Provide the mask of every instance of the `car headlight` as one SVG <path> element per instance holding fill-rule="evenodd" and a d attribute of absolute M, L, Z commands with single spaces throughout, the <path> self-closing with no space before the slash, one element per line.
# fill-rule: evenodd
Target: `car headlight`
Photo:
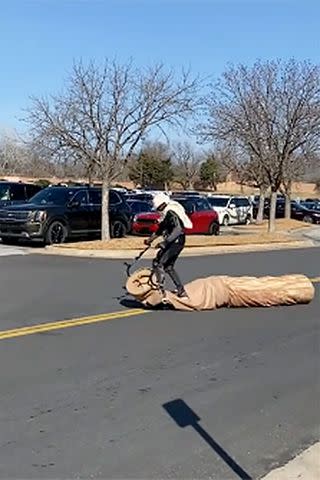
<path fill-rule="evenodd" d="M 40 210 L 32 213 L 32 221 L 37 222 L 41 222 L 45 221 L 45 220 L 47 216 L 47 212 L 45 211 L 40 211 Z"/>

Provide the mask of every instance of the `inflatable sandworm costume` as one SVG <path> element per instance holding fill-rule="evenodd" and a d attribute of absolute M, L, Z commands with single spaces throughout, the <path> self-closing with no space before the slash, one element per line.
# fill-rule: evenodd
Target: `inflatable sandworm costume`
<path fill-rule="evenodd" d="M 286 305 L 305 304 L 311 302 L 314 297 L 315 290 L 313 285 L 307 277 L 299 274 L 276 277 L 244 277 L 214 276 L 197 279 L 184 286 L 189 298 L 180 298 L 172 292 L 166 291 L 164 297 L 153 279 L 151 269 L 139 269 L 128 278 L 126 285 L 127 292 L 146 307 L 158 307 L 165 303 L 176 310 L 191 311 L 212 310 L 223 307 L 268 307 Z"/>

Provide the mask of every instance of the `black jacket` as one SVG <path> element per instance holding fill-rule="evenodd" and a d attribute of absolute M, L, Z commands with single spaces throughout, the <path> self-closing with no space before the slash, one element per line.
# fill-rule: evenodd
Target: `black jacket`
<path fill-rule="evenodd" d="M 184 226 L 181 220 L 177 214 L 173 211 L 169 210 L 160 224 L 158 230 L 156 234 L 158 236 L 163 235 L 164 239 L 164 245 L 165 247 L 181 238 L 185 238 Z"/>

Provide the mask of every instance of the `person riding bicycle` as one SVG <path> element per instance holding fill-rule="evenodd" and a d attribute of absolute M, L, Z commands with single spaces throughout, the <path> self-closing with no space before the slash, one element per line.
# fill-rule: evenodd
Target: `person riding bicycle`
<path fill-rule="evenodd" d="M 187 296 L 185 289 L 174 267 L 177 260 L 185 245 L 185 228 L 192 229 L 192 223 L 181 204 L 172 200 L 164 193 L 159 193 L 154 196 L 153 201 L 153 205 L 155 209 L 162 213 L 162 220 L 157 231 L 145 240 L 145 244 L 150 246 L 156 237 L 163 236 L 163 241 L 157 245 L 159 250 L 152 264 L 160 289 L 163 291 L 165 276 L 165 272 L 169 275 L 176 287 L 176 292 L 179 297 L 183 297 Z"/>

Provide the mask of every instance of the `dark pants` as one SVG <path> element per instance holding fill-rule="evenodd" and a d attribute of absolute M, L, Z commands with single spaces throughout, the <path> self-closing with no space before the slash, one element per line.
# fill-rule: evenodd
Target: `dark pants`
<path fill-rule="evenodd" d="M 174 268 L 175 263 L 184 247 L 185 243 L 185 236 L 181 235 L 176 241 L 170 244 L 164 249 L 160 249 L 157 254 L 153 262 L 153 268 L 155 272 L 157 280 L 162 290 L 164 285 L 165 273 L 169 275 L 176 287 L 179 293 L 183 292 L 184 287 L 177 273 Z"/>

